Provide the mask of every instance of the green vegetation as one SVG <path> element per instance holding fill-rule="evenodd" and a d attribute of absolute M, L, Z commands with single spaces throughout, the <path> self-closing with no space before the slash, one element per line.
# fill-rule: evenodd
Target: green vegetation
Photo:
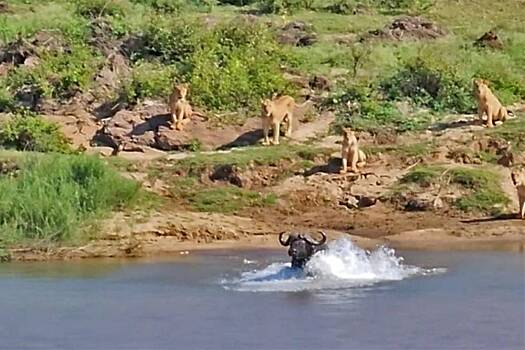
<path fill-rule="evenodd" d="M 202 172 L 220 165 L 228 165 L 235 166 L 240 169 L 244 169 L 251 165 L 269 165 L 276 164 L 282 161 L 311 161 L 318 157 L 324 157 L 330 154 L 332 150 L 322 149 L 305 145 L 287 145 L 283 144 L 275 147 L 251 147 L 240 150 L 233 150 L 229 152 L 209 154 L 203 153 L 196 153 L 192 156 L 175 162 L 170 169 L 176 172 L 193 176 L 199 176 Z"/>
<path fill-rule="evenodd" d="M 220 186 L 222 187 L 211 188 L 192 193 L 187 195 L 187 198 L 191 206 L 200 211 L 211 212 L 232 213 L 245 208 L 250 207 L 268 206 L 276 203 L 276 197 L 273 193 L 265 194 L 239 188 L 234 186 Z"/>
<path fill-rule="evenodd" d="M 72 151 L 68 140 L 62 133 L 57 125 L 51 122 L 44 120 L 37 116 L 30 114 L 20 114 L 8 120 L 0 125 L 0 145 L 5 148 L 13 148 L 22 151 L 50 152 L 65 153 L 71 153 Z"/>
<path fill-rule="evenodd" d="M 482 168 L 451 168 L 447 169 L 437 166 L 418 166 L 412 170 L 400 180 L 401 185 L 416 184 L 422 187 L 436 186 L 447 183 L 459 186 L 465 193 L 454 202 L 454 206 L 459 209 L 466 212 L 480 212 L 492 214 L 498 213 L 510 202 L 500 186 L 499 175 L 490 170 Z"/>
<path fill-rule="evenodd" d="M 78 93 L 91 90 L 96 73 L 103 67 L 106 53 L 101 47 L 122 47 L 132 74 L 107 94 L 115 96 L 123 93 L 132 103 L 150 97 L 165 99 L 175 81 L 191 83 L 190 99 L 201 110 L 226 112 L 239 111 L 242 116 L 251 115 L 258 109 L 260 98 L 271 96 L 274 92 L 295 94 L 298 89 L 283 78 L 283 70 L 309 77 L 317 73 L 341 81 L 327 98 L 325 106 L 337 110 L 337 126 L 351 126 L 357 129 L 374 131 L 385 127 L 401 132 L 425 129 L 433 118 L 443 113 L 474 111 L 474 100 L 471 95 L 471 81 L 474 76 L 490 79 L 495 92 L 506 105 L 525 98 L 525 63 L 522 53 L 525 49 L 525 31 L 518 18 L 525 17 L 525 9 L 513 0 L 498 1 L 481 0 L 473 4 L 465 1 L 397 0 L 328 0 L 116 0 L 110 1 L 16 0 L 9 2 L 11 12 L 0 14 L 0 49 L 7 47 L 16 48 L 17 39 L 27 39 L 44 30 L 56 36 L 60 44 L 36 49 L 39 62 L 36 66 L 20 64 L 6 74 L 0 75 L 0 111 L 18 109 L 18 91 L 29 87 L 41 97 L 66 100 Z M 380 29 L 397 17 L 405 14 L 422 15 L 449 32 L 444 38 L 407 41 L 381 40 L 357 40 L 372 30 Z M 295 47 L 277 44 L 276 37 L 283 23 L 282 14 L 286 14 L 285 21 L 299 20 L 310 23 L 318 41 L 311 46 Z M 491 28 L 497 28 L 504 49 L 498 50 L 474 47 L 473 41 Z M 398 102 L 408 102 L 411 111 L 399 109 Z M 251 10 L 263 15 L 254 18 L 243 15 Z M 355 103 L 358 109 L 348 109 L 348 102 Z M 346 37 L 345 44 L 339 44 L 337 37 Z"/>
<path fill-rule="evenodd" d="M 418 184 L 423 187 L 427 187 L 431 185 L 435 181 L 439 178 L 439 177 L 444 171 L 443 167 L 435 166 L 418 166 L 412 170 L 401 179 L 400 183 L 414 183 Z"/>
<path fill-rule="evenodd" d="M 235 186 L 226 181 L 213 183 L 208 179 L 202 180 L 221 166 L 230 166 L 237 170 L 243 171 L 249 167 L 268 166 L 279 166 L 279 177 L 290 175 L 311 166 L 314 159 L 327 158 L 332 151 L 304 145 L 289 145 L 283 144 L 275 147 L 249 147 L 242 150 L 234 150 L 230 152 L 209 154 L 203 153 L 196 153 L 191 157 L 166 164 L 166 161 L 160 161 L 150 166 L 150 176 L 156 179 L 160 178 L 168 184 L 175 200 L 180 200 L 192 208 L 200 211 L 233 213 L 246 208 L 273 205 L 277 199 L 273 193 L 266 192 L 262 193 Z"/>
<path fill-rule="evenodd" d="M 519 119 L 515 120 L 510 120 L 506 122 L 497 128 L 492 129 L 487 131 L 488 134 L 493 136 L 500 137 L 511 143 L 513 147 L 516 151 L 521 151 L 525 149 L 525 123 L 520 119 L 524 117 L 519 115 Z"/>
<path fill-rule="evenodd" d="M 106 216 L 110 211 L 128 205 L 138 193 L 139 185 L 123 178 L 96 158 L 83 156 L 45 155 L 27 155 L 18 157 L 17 161 L 19 169 L 10 175 L 0 175 L 0 229 L 0 242 L 7 244 L 19 243 L 24 241 L 45 242 L 61 242 L 76 239 L 81 240 L 87 228 L 86 224 L 95 219 Z"/>
<path fill-rule="evenodd" d="M 246 208 L 254 207 L 267 206 L 275 204 L 277 199 L 273 193 L 262 193 L 249 190 L 229 184 L 216 185 L 210 185 L 200 182 L 198 178 L 193 176 L 179 177 L 171 179 L 169 183 L 171 191 L 175 199 L 180 200 L 195 210 L 206 212 L 234 213 Z"/>

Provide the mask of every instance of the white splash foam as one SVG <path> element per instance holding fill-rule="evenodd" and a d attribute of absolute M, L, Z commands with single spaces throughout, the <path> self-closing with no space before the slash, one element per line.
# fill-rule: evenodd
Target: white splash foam
<path fill-rule="evenodd" d="M 380 247 L 372 252 L 365 251 L 354 245 L 350 240 L 340 239 L 330 243 L 327 249 L 314 255 L 307 264 L 304 270 L 292 269 L 290 263 L 274 263 L 261 270 L 255 270 L 242 273 L 239 279 L 231 281 L 222 281 L 225 288 L 240 291 L 294 291 L 328 289 L 339 289 L 366 286 L 384 281 L 398 281 L 412 276 L 442 273 L 445 269 L 425 269 L 415 266 L 405 265 L 402 257 L 397 257 L 394 250 L 386 247 Z"/>

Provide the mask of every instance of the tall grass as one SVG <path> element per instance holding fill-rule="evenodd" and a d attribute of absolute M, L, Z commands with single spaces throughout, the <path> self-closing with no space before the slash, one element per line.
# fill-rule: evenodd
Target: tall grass
<path fill-rule="evenodd" d="M 31 155 L 23 157 L 19 164 L 20 170 L 11 174 L 0 175 L 0 241 L 11 243 L 27 240 L 33 240 L 51 242 L 67 241 L 76 238 L 82 224 L 89 220 L 104 215 L 109 211 L 128 204 L 137 194 L 139 187 L 137 183 L 123 178 L 97 158 L 85 156 L 66 156 L 62 155 L 40 156 Z"/>

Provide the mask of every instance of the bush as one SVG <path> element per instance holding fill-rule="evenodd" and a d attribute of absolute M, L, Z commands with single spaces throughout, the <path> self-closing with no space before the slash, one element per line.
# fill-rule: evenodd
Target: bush
<path fill-rule="evenodd" d="M 402 178 L 400 182 L 404 184 L 414 183 L 418 184 L 422 187 L 428 187 L 432 185 L 438 185 L 438 182 L 454 184 L 458 185 L 467 192 L 464 194 L 453 203 L 456 208 L 466 212 L 482 212 L 492 214 L 496 214 L 500 212 L 502 208 L 510 202 L 501 187 L 498 174 L 492 171 L 485 169 L 453 168 L 446 170 L 444 168 L 435 166 L 418 166 L 412 170 Z"/>
<path fill-rule="evenodd" d="M 94 55 L 90 48 L 81 44 L 72 45 L 70 52 L 58 53 L 46 53 L 42 55 L 40 64 L 33 68 L 21 66 L 8 75 L 7 82 L 14 90 L 27 86 L 33 87 L 37 90 L 42 92 L 44 96 L 56 98 L 69 98 L 75 95 L 76 92 L 86 90 L 93 80 L 98 69 L 101 60 L 99 56 Z"/>
<path fill-rule="evenodd" d="M 471 81 L 461 76 L 452 69 L 441 68 L 441 69 L 435 68 L 418 57 L 414 62 L 409 62 L 404 65 L 392 76 L 388 78 L 381 83 L 382 88 L 386 95 L 391 100 L 402 100 L 407 98 L 417 106 L 426 107 L 430 108 L 435 111 L 452 111 L 460 113 L 468 113 L 474 111 L 474 104 L 472 94 Z"/>
<path fill-rule="evenodd" d="M 152 8 L 157 11 L 160 11 L 166 13 L 176 13 L 182 10 L 184 6 L 185 6 L 187 2 L 183 0 L 130 0 L 134 3 L 137 3 L 146 5 Z"/>
<path fill-rule="evenodd" d="M 218 0 L 218 3 L 221 4 L 225 4 L 239 6 L 243 6 L 250 5 L 258 1 L 259 0 Z"/>
<path fill-rule="evenodd" d="M 175 66 L 167 66 L 154 63 L 142 62 L 135 66 L 132 73 L 132 79 L 128 86 L 125 87 L 126 94 L 128 101 L 133 102 L 147 97 L 156 96 L 164 98 L 168 97 L 172 89 L 176 71 Z"/>
<path fill-rule="evenodd" d="M 145 5 L 161 13 L 178 13 L 186 9 L 202 9 L 210 11 L 213 6 L 218 2 L 214 0 L 148 0 L 130 0 L 131 2 Z"/>
<path fill-rule="evenodd" d="M 73 3 L 74 3 L 76 12 L 80 15 L 89 18 L 94 18 L 105 15 L 110 16 L 118 16 L 123 17 L 129 9 L 129 3 L 125 0 L 74 0 Z"/>
<path fill-rule="evenodd" d="M 258 0 L 257 3 L 260 11 L 264 13 L 279 13 L 279 14 L 292 12 L 292 11 L 300 9 L 312 9 L 315 2 L 315 0 Z"/>
<path fill-rule="evenodd" d="M 455 204 L 458 209 L 465 211 L 478 211 L 492 214 L 496 214 L 500 212 L 502 208 L 510 202 L 500 186 L 499 175 L 491 171 L 482 169 L 463 169 L 459 168 L 452 171 L 451 176 L 451 183 L 456 183 L 467 189 L 471 190 L 470 194 L 463 196 L 457 200 Z"/>
<path fill-rule="evenodd" d="M 336 119 L 335 128 L 350 127 L 354 129 L 374 132 L 380 129 L 389 128 L 400 132 L 423 129 L 429 125 L 431 117 L 427 114 L 404 116 L 396 106 L 390 101 L 386 101 L 374 86 L 351 86 L 344 89 L 341 93 L 330 99 L 327 103 L 329 108 L 336 108 Z"/>
<path fill-rule="evenodd" d="M 129 203 L 138 192 L 139 184 L 120 177 L 117 173 L 106 166 L 98 158 L 83 156 L 73 156 L 53 155 L 55 156 L 26 157 L 20 164 L 21 171 L 14 177 L 0 177 L 0 191 L 2 195 L 0 202 L 0 240 L 15 242 L 26 239 L 31 239 L 57 242 L 73 238 L 81 224 L 110 210 Z"/>
<path fill-rule="evenodd" d="M 17 115 L 3 124 L 0 130 L 0 145 L 6 148 L 13 148 L 18 150 L 27 151 L 47 152 L 70 153 L 71 149 L 69 144 L 69 140 L 64 136 L 56 124 L 46 121 L 36 116 L 31 116 Z"/>
<path fill-rule="evenodd" d="M 368 3 L 373 6 L 391 11 L 399 12 L 406 11 L 417 12 L 421 12 L 429 9 L 433 5 L 434 1 L 432 0 L 368 0 Z"/>
<path fill-rule="evenodd" d="M 142 50 L 134 53 L 134 58 L 152 61 L 159 60 L 164 64 L 171 66 L 172 72 L 176 71 L 178 79 L 191 83 L 192 102 L 215 111 L 232 110 L 248 107 L 253 109 L 258 108 L 260 99 L 275 92 L 292 93 L 290 84 L 283 78 L 280 66 L 291 59 L 283 51 L 267 28 L 261 24 L 248 22 L 244 20 L 235 20 L 227 23 L 219 24 L 209 31 L 203 31 L 197 22 L 180 21 L 173 23 L 162 23 L 146 28 L 143 39 L 147 44 Z"/>

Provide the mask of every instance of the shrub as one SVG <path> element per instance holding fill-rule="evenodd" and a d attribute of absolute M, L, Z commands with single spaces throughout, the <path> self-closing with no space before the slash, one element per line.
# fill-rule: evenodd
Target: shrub
<path fill-rule="evenodd" d="M 0 83 L 0 112 L 11 111 L 9 110 L 13 109 L 14 103 L 13 98 L 9 92 L 6 86 L 3 86 L 1 80 Z"/>
<path fill-rule="evenodd" d="M 21 163 L 21 171 L 14 177 L 0 177 L 0 191 L 2 195 L 0 202 L 0 241 L 16 241 L 30 239 L 58 242 L 74 238 L 74 234 L 78 232 L 78 227 L 85 222 L 118 207 L 129 203 L 137 193 L 139 188 L 138 184 L 121 177 L 113 170 L 104 165 L 99 159 L 93 157 L 53 155 L 54 156 L 26 157 Z"/>
<path fill-rule="evenodd" d="M 74 0 L 75 9 L 78 14 L 82 16 L 90 18 L 94 18 L 99 17 L 104 15 L 111 16 L 119 16 L 123 17 L 129 9 L 129 3 L 125 0 Z"/>
<path fill-rule="evenodd" d="M 312 9 L 315 2 L 315 0 L 258 0 L 257 3 L 260 11 L 264 13 L 288 13 L 295 10 L 300 9 Z"/>
<path fill-rule="evenodd" d="M 129 101 L 134 102 L 140 99 L 153 96 L 167 98 L 169 95 L 173 86 L 176 70 L 174 66 L 168 66 L 156 63 L 142 62 L 135 66 L 132 73 L 132 79 L 128 86 L 125 87 L 126 95 Z"/>
<path fill-rule="evenodd" d="M 348 127 L 358 130 L 370 131 L 374 132 L 383 128 L 389 128 L 400 132 L 423 129 L 429 125 L 431 117 L 427 114 L 413 115 L 403 115 L 393 102 L 385 100 L 374 86 L 361 86 L 357 85 L 344 88 L 342 92 L 331 98 L 327 103 L 329 107 L 336 109 L 336 119 L 335 128 Z"/>
<path fill-rule="evenodd" d="M 145 31 L 143 39 L 147 44 L 142 50 L 134 54 L 135 58 L 147 60 L 158 59 L 164 64 L 172 66 L 179 80 L 188 81 L 191 85 L 192 101 L 196 104 L 215 111 L 232 110 L 248 107 L 254 109 L 259 107 L 260 98 L 270 95 L 274 92 L 292 93 L 291 86 L 283 78 L 280 66 L 291 59 L 283 51 L 267 28 L 262 25 L 241 20 L 219 24 L 209 31 L 202 31 L 197 22 L 189 22 L 181 21 L 151 26 Z"/>
<path fill-rule="evenodd" d="M 31 86 L 40 91 L 47 97 L 62 98 L 68 98 L 73 96 L 76 92 L 86 90 L 92 81 L 99 67 L 100 57 L 95 55 L 91 49 L 81 44 L 72 45 L 70 52 L 58 53 L 46 53 L 42 55 L 40 64 L 33 68 L 21 66 L 8 75 L 7 79 L 7 83 L 15 90 L 25 86 Z"/>
<path fill-rule="evenodd" d="M 0 145 L 7 148 L 14 148 L 18 150 L 44 152 L 49 152 L 70 153 L 71 149 L 69 144 L 69 140 L 64 136 L 57 125 L 51 122 L 46 121 L 36 116 L 31 116 L 17 115 L 3 124 L 0 130 Z"/>
<path fill-rule="evenodd" d="M 463 196 L 457 200 L 455 204 L 458 209 L 465 211 L 478 211 L 492 214 L 496 214 L 500 212 L 504 205 L 508 204 L 509 200 L 501 188 L 499 179 L 499 175 L 491 171 L 482 169 L 463 169 L 459 168 L 453 170 L 451 174 L 451 183 L 456 183 L 467 189 L 472 191 L 468 194 Z"/>
<path fill-rule="evenodd" d="M 250 5 L 258 1 L 259 0 L 218 0 L 218 3 L 221 4 L 226 4 L 238 6 L 243 6 Z"/>
<path fill-rule="evenodd" d="M 492 214 L 500 212 L 503 207 L 510 202 L 501 188 L 498 174 L 486 169 L 454 168 L 446 170 L 444 168 L 435 166 L 418 166 L 412 170 L 401 179 L 401 183 L 405 184 L 412 183 L 416 183 L 423 187 L 428 187 L 432 185 L 436 185 L 439 179 L 442 183 L 447 183 L 459 185 L 466 192 L 453 203 L 455 207 L 466 212 L 482 212 Z"/>
<path fill-rule="evenodd" d="M 358 2 L 354 0 L 338 0 L 324 8 L 328 11 L 333 13 L 345 15 L 349 15 L 354 14 L 358 4 Z"/>
<path fill-rule="evenodd" d="M 466 78 L 461 76 L 452 69 L 441 68 L 441 69 L 435 68 L 418 57 L 414 62 L 409 62 L 404 65 L 393 75 L 382 82 L 381 86 L 387 97 L 392 100 L 410 99 L 415 105 L 430 108 L 436 111 L 452 111 L 462 113 L 472 112 L 474 109 L 472 94 L 471 82 Z"/>
<path fill-rule="evenodd" d="M 429 8 L 433 6 L 434 0 L 368 0 L 368 3 L 373 6 L 385 9 L 390 11 L 401 12 L 403 11 L 420 12 L 428 10 Z"/>
<path fill-rule="evenodd" d="M 146 5 L 154 9 L 154 10 L 166 13 L 175 13 L 181 11 L 187 2 L 183 0 L 130 0 L 134 3 L 137 3 Z"/>

